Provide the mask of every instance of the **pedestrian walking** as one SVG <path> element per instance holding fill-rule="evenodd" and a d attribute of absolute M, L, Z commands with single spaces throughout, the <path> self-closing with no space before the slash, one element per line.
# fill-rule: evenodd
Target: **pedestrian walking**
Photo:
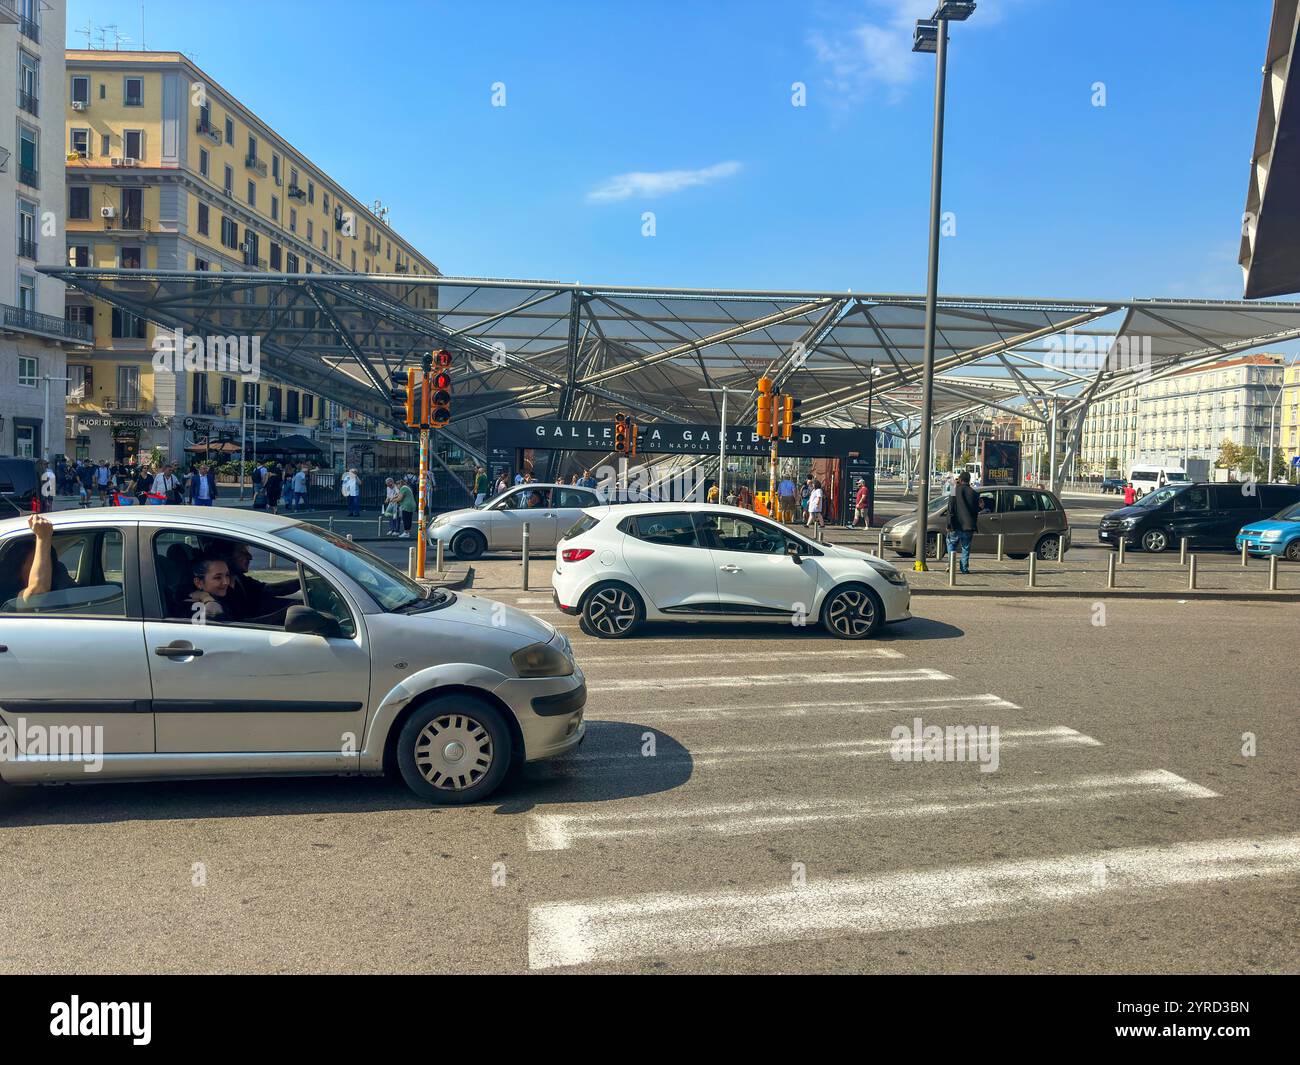
<path fill-rule="evenodd" d="M 778 486 L 778 514 L 779 520 L 785 523 L 793 523 L 794 517 L 796 494 L 797 490 L 793 479 L 786 475 L 780 482 Z"/>
<path fill-rule="evenodd" d="M 264 480 L 264 491 L 267 511 L 272 514 L 278 514 L 278 508 L 283 488 L 283 478 L 277 465 L 271 465 L 267 470 Z"/>
<path fill-rule="evenodd" d="M 474 505 L 479 508 L 486 501 L 489 488 L 489 480 L 488 476 L 482 467 L 477 467 L 475 474 L 475 498 Z"/>
<path fill-rule="evenodd" d="M 163 466 L 162 470 L 155 476 L 151 489 L 153 496 L 160 497 L 163 502 L 170 504 L 181 502 L 181 489 L 179 479 L 175 476 L 172 466 L 168 464 Z"/>
<path fill-rule="evenodd" d="M 360 516 L 359 496 L 360 492 L 360 483 L 358 471 L 354 468 L 348 470 L 341 479 L 341 491 L 348 508 L 348 516 L 355 518 Z"/>
<path fill-rule="evenodd" d="M 1125 506 L 1131 506 L 1135 504 L 1137 498 L 1134 486 L 1130 483 L 1126 483 L 1124 487 L 1123 494 L 1124 502 Z"/>
<path fill-rule="evenodd" d="M 824 498 L 824 492 L 822 484 L 819 480 L 814 480 L 808 498 L 808 526 L 813 527 L 824 526 L 823 514 Z"/>
<path fill-rule="evenodd" d="M 400 518 L 397 505 L 398 491 L 396 481 L 390 476 L 385 483 L 386 492 L 385 497 L 384 514 L 388 521 L 387 536 L 397 536 L 400 530 Z"/>
<path fill-rule="evenodd" d="M 395 504 L 400 515 L 402 530 L 398 538 L 409 538 L 412 525 L 413 516 L 417 508 L 416 500 L 409 484 L 404 482 L 397 487 L 397 494 Z"/>
<path fill-rule="evenodd" d="M 854 525 L 865 528 L 869 525 L 868 513 L 869 509 L 869 494 L 864 478 L 857 478 L 854 502 Z"/>
<path fill-rule="evenodd" d="M 302 463 L 293 475 L 291 483 L 292 497 L 292 509 L 300 512 L 306 508 L 308 485 L 307 465 Z"/>
<path fill-rule="evenodd" d="M 188 487 L 188 498 L 191 505 L 212 507 L 217 496 L 217 485 L 215 475 L 208 464 L 200 464 L 191 474 Z"/>
<path fill-rule="evenodd" d="M 961 549 L 959 568 L 962 574 L 969 573 L 969 562 L 972 539 L 978 525 L 979 501 L 978 496 L 970 484 L 970 474 L 964 470 L 957 479 L 954 490 L 949 497 L 947 513 L 947 544 L 950 553 L 955 553 L 959 544 Z M 925 551 L 925 545 L 918 545 L 918 551 Z"/>

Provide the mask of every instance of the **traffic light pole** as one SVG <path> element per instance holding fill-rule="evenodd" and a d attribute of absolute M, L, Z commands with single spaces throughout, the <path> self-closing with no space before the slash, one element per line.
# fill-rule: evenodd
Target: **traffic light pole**
<path fill-rule="evenodd" d="M 423 382 L 419 461 L 417 513 L 418 517 L 417 576 L 422 579 L 426 577 L 427 525 L 427 483 L 430 430 L 428 425 L 430 404 L 431 387 L 432 355 L 426 355 L 423 360 L 424 382 Z"/>

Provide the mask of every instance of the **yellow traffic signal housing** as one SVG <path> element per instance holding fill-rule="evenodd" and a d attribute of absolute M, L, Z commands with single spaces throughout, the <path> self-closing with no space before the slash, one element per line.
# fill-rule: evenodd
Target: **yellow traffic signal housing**
<path fill-rule="evenodd" d="M 761 438 L 768 438 L 773 435 L 773 419 L 774 411 L 773 382 L 771 378 L 764 376 L 759 378 L 758 385 L 758 393 L 755 427 L 756 434 Z"/>
<path fill-rule="evenodd" d="M 406 419 L 405 424 L 409 427 L 416 427 L 418 423 L 416 417 L 416 400 L 415 396 L 417 375 L 418 371 L 410 367 L 407 372 L 406 397 Z"/>
<path fill-rule="evenodd" d="M 619 454 L 628 454 L 628 422 L 625 414 L 619 413 L 615 417 L 614 438 L 614 451 Z"/>
<path fill-rule="evenodd" d="M 437 369 L 429 376 L 432 389 L 431 414 L 430 425 L 437 427 L 442 427 L 450 423 L 452 419 L 451 407 L 452 399 L 452 379 L 450 371 L 453 359 L 450 352 L 444 350 L 435 353 L 434 362 Z"/>
<path fill-rule="evenodd" d="M 791 394 L 786 394 L 782 397 L 781 426 L 781 438 L 785 441 L 791 441 L 794 425 L 795 399 Z"/>
<path fill-rule="evenodd" d="M 628 452 L 629 456 L 635 456 L 637 453 L 637 438 L 638 430 L 637 425 L 634 420 L 629 419 L 628 424 Z"/>

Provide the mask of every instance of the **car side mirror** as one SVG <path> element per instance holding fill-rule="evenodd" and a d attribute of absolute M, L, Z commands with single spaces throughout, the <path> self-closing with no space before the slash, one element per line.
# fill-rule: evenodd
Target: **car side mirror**
<path fill-rule="evenodd" d="M 284 626 L 286 632 L 327 637 L 339 635 L 339 628 L 337 620 L 322 612 L 306 606 L 294 605 L 287 608 Z"/>
<path fill-rule="evenodd" d="M 797 544 L 792 543 L 788 543 L 786 549 L 787 556 L 792 558 L 796 565 L 801 565 L 803 560 Z"/>

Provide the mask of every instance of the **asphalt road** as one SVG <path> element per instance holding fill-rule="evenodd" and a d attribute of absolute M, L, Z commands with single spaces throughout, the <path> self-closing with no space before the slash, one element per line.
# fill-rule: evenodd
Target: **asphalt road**
<path fill-rule="evenodd" d="M 549 607 L 549 592 L 506 591 L 519 563 L 484 565 L 478 589 L 557 621 L 572 637 L 591 690 L 588 742 L 574 755 L 528 769 L 491 803 L 467 809 L 426 808 L 389 780 L 254 781 L 46 788 L 12 793 L 0 811 L 0 971 L 11 972 L 1064 972 L 1268 972 L 1300 970 L 1300 731 L 1294 711 L 1295 608 L 1283 604 L 1111 603 L 1101 621 L 1091 602 L 951 599 L 920 601 L 923 616 L 862 645 L 833 641 L 814 629 L 726 626 L 653 629 L 631 642 L 592 641 Z M 972 762 L 894 760 L 890 730 L 920 717 L 925 725 L 998 725 L 997 770 Z M 1243 733 L 1253 734 L 1257 753 L 1243 756 Z"/>

